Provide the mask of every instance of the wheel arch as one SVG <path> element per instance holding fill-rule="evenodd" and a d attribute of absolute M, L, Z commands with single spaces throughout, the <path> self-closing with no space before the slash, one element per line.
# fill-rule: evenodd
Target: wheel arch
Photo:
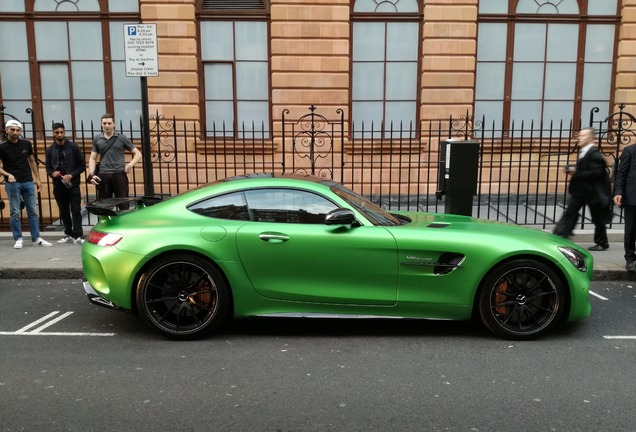
<path fill-rule="evenodd" d="M 137 287 L 142 276 L 154 263 L 160 260 L 173 255 L 177 255 L 181 256 L 185 255 L 194 256 L 206 261 L 215 267 L 215 268 L 223 278 L 229 293 L 229 298 L 230 302 L 228 312 L 230 319 L 234 314 L 234 297 L 232 287 L 226 274 L 218 264 L 208 256 L 202 253 L 188 249 L 173 249 L 168 251 L 164 251 L 154 256 L 143 264 L 137 272 L 132 282 L 132 286 L 130 292 L 132 309 L 135 314 L 139 314 L 139 310 L 136 298 Z"/>
<path fill-rule="evenodd" d="M 508 257 L 498 262 L 489 269 L 482 277 L 477 288 L 474 293 L 471 316 L 471 320 L 478 319 L 479 311 L 478 312 L 479 302 L 479 297 L 481 293 L 485 288 L 485 282 L 496 269 L 510 262 L 524 259 L 537 261 L 547 266 L 557 274 L 561 283 L 569 288 L 568 281 L 563 272 L 553 261 L 541 256 L 530 254 L 523 254 Z M 571 306 L 571 289 L 567 289 L 565 292 L 565 311 L 569 311 Z M 566 321 L 570 313 L 563 313 L 558 322 L 560 324 Z"/>

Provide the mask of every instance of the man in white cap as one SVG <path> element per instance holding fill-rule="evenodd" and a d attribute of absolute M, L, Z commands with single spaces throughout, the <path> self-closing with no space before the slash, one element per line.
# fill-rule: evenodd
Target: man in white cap
<path fill-rule="evenodd" d="M 27 213 L 31 236 L 33 246 L 51 246 L 53 245 L 40 237 L 37 209 L 36 192 L 40 190 L 41 183 L 37 166 L 35 159 L 31 142 L 20 138 L 22 130 L 22 124 L 16 120 L 8 120 L 5 125 L 7 140 L 0 144 L 0 160 L 3 164 L 0 168 L 0 175 L 4 175 L 6 192 L 9 198 L 10 210 L 10 226 L 15 242 L 14 248 L 19 249 L 23 247 L 23 241 L 21 225 L 21 209 L 20 200 L 24 201 Z"/>

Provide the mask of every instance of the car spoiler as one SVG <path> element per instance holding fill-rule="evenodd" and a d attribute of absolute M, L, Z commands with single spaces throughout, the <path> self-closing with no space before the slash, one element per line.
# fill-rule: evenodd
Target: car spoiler
<path fill-rule="evenodd" d="M 87 204 L 85 209 L 90 213 L 99 216 L 107 216 L 109 217 L 116 216 L 122 212 L 127 210 L 119 210 L 119 205 L 126 204 L 134 209 L 149 207 L 162 201 L 167 197 L 157 196 L 159 197 L 151 196 L 142 196 L 140 197 L 134 197 L 112 198 L 94 201 Z"/>

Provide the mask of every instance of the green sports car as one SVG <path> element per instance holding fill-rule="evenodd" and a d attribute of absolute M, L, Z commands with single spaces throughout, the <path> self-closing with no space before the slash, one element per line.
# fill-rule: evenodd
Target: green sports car
<path fill-rule="evenodd" d="M 517 340 L 536 338 L 566 321 L 580 320 L 590 314 L 589 287 L 593 264 L 591 254 L 570 241 L 538 230 L 457 215 L 397 211 L 389 212 L 333 181 L 309 176 L 280 176 L 268 174 L 254 174 L 221 180 L 156 203 L 141 198 L 133 209 L 117 211 L 112 200 L 87 206 L 101 218 L 82 246 L 82 260 L 86 281 L 83 285 L 92 303 L 139 313 L 157 330 L 170 338 L 189 339 L 206 335 L 227 318 L 274 316 L 421 318 L 459 320 L 475 318 L 496 335 Z"/>

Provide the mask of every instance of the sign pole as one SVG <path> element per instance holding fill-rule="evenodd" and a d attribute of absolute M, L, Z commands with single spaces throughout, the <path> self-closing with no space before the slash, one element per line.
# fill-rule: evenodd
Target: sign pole
<path fill-rule="evenodd" d="M 140 77 L 141 89 L 142 121 L 142 152 L 144 187 L 144 195 L 154 197 L 154 186 L 150 137 L 150 127 L 147 76 L 158 76 L 158 57 L 156 29 L 156 24 L 124 24 L 124 42 L 126 65 L 126 77 Z"/>
<path fill-rule="evenodd" d="M 148 94 L 147 77 L 140 77 L 141 83 L 141 93 L 142 115 L 142 153 L 143 167 L 144 189 L 144 196 L 154 197 L 154 184 L 152 162 L 151 152 L 149 116 L 148 99 Z"/>

